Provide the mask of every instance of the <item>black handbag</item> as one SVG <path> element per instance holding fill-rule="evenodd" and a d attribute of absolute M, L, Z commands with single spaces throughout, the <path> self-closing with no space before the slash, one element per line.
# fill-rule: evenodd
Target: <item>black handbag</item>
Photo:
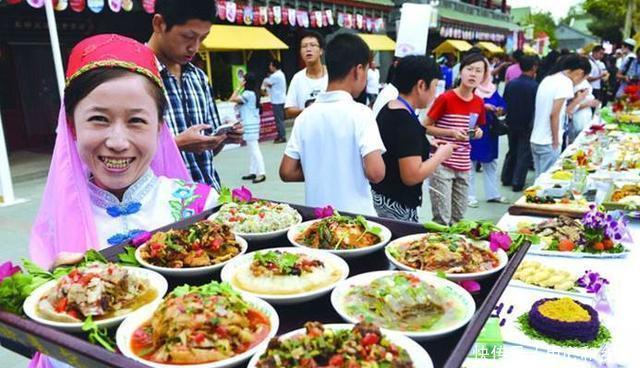
<path fill-rule="evenodd" d="M 498 137 L 507 134 L 509 129 L 507 124 L 506 124 L 504 119 L 499 119 L 495 118 L 489 126 L 489 134 L 493 137 Z"/>

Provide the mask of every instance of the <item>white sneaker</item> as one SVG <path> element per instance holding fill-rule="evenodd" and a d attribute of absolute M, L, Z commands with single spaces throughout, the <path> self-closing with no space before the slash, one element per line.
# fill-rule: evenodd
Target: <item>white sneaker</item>
<path fill-rule="evenodd" d="M 477 208 L 479 207 L 479 203 L 478 200 L 474 199 L 470 199 L 469 201 L 468 199 L 468 206 L 472 208 Z"/>

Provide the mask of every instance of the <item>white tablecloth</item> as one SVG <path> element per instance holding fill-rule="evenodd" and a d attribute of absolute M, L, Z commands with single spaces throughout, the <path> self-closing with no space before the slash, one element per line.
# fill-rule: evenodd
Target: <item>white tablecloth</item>
<path fill-rule="evenodd" d="M 560 367 L 564 368 L 593 367 L 640 367 L 640 341 L 638 333 L 640 329 L 640 310 L 638 306 L 640 302 L 640 221 L 632 220 L 629 225 L 633 240 L 630 254 L 625 258 L 612 259 L 574 258 L 561 258 L 568 267 L 594 270 L 598 272 L 610 281 L 608 288 L 608 295 L 613 311 L 612 317 L 608 319 L 607 326 L 612 333 L 613 341 L 606 350 L 606 362 L 596 362 L 565 356 L 559 351 L 552 353 L 532 349 L 507 343 L 504 344 L 504 356 L 500 359 L 468 359 L 462 367 L 497 367 L 521 368 L 528 367 Z M 503 229 L 512 228 L 521 221 L 536 220 L 536 218 L 527 216 L 513 216 L 505 213 L 498 225 Z M 525 259 L 543 261 L 546 257 L 527 255 Z"/>

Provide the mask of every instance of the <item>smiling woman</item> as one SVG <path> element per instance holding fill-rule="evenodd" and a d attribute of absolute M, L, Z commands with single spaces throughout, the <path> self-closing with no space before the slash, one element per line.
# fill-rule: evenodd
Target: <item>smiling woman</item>
<path fill-rule="evenodd" d="M 60 112 L 55 146 L 42 204 L 33 227 L 30 244 L 30 254 L 33 261 L 44 267 L 67 263 L 89 249 L 98 249 L 125 242 L 142 231 L 154 229 L 199 213 L 215 204 L 218 194 L 205 184 L 192 184 L 175 142 L 161 119 L 167 103 L 153 52 L 135 40 L 112 34 L 89 37 L 82 41 L 72 50 L 68 65 L 64 104 Z M 38 354 L 31 367 L 67 367 Z"/>
<path fill-rule="evenodd" d="M 75 47 L 69 59 L 64 105 L 60 115 L 56 145 L 42 205 L 33 228 L 30 250 L 33 260 L 45 267 L 64 262 L 70 254 L 121 243 L 142 231 L 156 228 L 198 213 L 211 206 L 218 195 L 206 185 L 192 184 L 175 144 L 162 120 L 167 103 L 153 52 L 137 41 L 116 35 L 99 35 L 84 40 Z"/>

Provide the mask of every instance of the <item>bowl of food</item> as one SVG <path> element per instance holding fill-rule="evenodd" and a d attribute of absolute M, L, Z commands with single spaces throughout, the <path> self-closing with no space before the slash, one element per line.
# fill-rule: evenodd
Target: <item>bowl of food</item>
<path fill-rule="evenodd" d="M 197 287 L 186 285 L 176 288 L 160 302 L 145 308 L 125 320 L 118 329 L 116 335 L 117 346 L 123 355 L 149 366 L 160 368 L 178 367 L 203 368 L 219 368 L 235 366 L 241 364 L 257 351 L 265 348 L 270 338 L 276 335 L 279 325 L 279 321 L 276 311 L 267 303 L 258 298 L 238 293 L 229 284 L 214 282 Z"/>
<path fill-rule="evenodd" d="M 24 312 L 30 318 L 39 323 L 68 332 L 80 332 L 85 319 L 90 316 L 98 326 L 107 328 L 115 326 L 132 313 L 143 306 L 157 302 L 162 299 L 168 288 L 167 282 L 163 276 L 151 270 L 134 267 L 124 267 L 111 263 L 107 264 L 96 262 L 72 270 L 69 274 L 58 279 L 47 282 L 32 292 L 23 305 Z"/>
<path fill-rule="evenodd" d="M 349 268 L 346 262 L 338 256 L 330 253 L 301 248 L 287 247 L 289 248 L 274 248 L 246 254 L 225 265 L 221 273 L 221 280 L 227 282 L 237 289 L 255 296 L 273 304 L 290 304 L 303 302 L 317 298 L 330 292 L 337 283 L 347 278 L 349 273 Z"/>
<path fill-rule="evenodd" d="M 168 276 L 181 277 L 190 277 L 210 274 L 220 269 L 230 260 L 246 252 L 248 245 L 244 239 L 232 233 L 228 226 L 206 220 L 195 223 L 183 229 L 173 229 L 163 232 L 157 232 L 146 242 L 136 249 L 135 256 L 138 261 L 143 267 L 151 269 Z"/>
<path fill-rule="evenodd" d="M 302 360 L 309 362 L 309 367 L 327 366 L 332 367 L 342 367 L 354 361 L 354 367 L 395 367 L 418 368 L 432 368 L 433 364 L 429 355 L 419 344 L 405 336 L 396 332 L 381 329 L 370 323 L 348 324 L 322 324 L 318 322 L 307 322 L 304 328 L 293 331 L 272 340 L 267 348 L 256 354 L 249 362 L 248 368 L 268 368 L 272 367 L 285 368 L 299 367 Z M 316 347 L 322 346 L 323 350 Z"/>
<path fill-rule="evenodd" d="M 489 243 L 485 241 L 473 241 L 462 235 L 454 234 L 430 233 L 409 235 L 395 240 L 385 248 L 385 255 L 398 269 L 410 271 L 424 271 L 436 274 L 444 273 L 447 279 L 457 281 L 482 279 L 502 270 L 508 262 L 508 255 L 500 248 L 496 252 L 489 250 Z"/>
<path fill-rule="evenodd" d="M 382 271 L 375 271 L 354 276 L 340 283 L 332 292 L 331 301 L 333 308 L 348 322 L 355 323 L 365 320 L 387 329 L 400 333 L 419 341 L 424 341 L 442 337 L 462 327 L 469 322 L 475 312 L 475 303 L 471 295 L 464 288 L 448 280 L 422 272 Z"/>
<path fill-rule="evenodd" d="M 302 216 L 293 208 L 287 204 L 261 200 L 239 203 L 231 202 L 225 204 L 215 213 L 208 218 L 211 220 L 220 223 L 228 225 L 234 233 L 249 241 L 263 240 L 267 240 L 275 238 L 284 234 L 293 226 L 302 222 Z"/>
<path fill-rule="evenodd" d="M 369 254 L 383 248 L 391 238 L 391 231 L 383 225 L 367 220 L 361 216 L 352 217 L 335 214 L 333 216 L 304 222 L 291 228 L 287 235 L 290 242 L 297 247 L 310 248 L 328 251 L 346 259 Z"/>

